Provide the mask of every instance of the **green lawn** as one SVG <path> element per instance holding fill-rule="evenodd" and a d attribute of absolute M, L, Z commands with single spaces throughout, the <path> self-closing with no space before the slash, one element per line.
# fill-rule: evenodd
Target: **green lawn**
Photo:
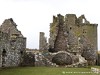
<path fill-rule="evenodd" d="M 91 69 L 89 68 L 65 68 L 59 67 L 61 68 L 47 67 L 19 67 L 15 68 L 10 68 L 0 69 L 0 75 L 100 75 L 100 74 L 90 73 L 82 73 L 85 72 L 91 72 Z"/>

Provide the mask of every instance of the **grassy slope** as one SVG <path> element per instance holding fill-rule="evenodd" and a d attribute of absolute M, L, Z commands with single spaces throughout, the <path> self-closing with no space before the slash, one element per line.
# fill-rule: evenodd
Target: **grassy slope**
<path fill-rule="evenodd" d="M 4 69 L 0 69 L 0 75 L 96 75 L 97 74 L 92 73 L 93 74 L 89 73 L 91 74 L 88 73 L 86 74 L 78 73 L 72 73 L 66 74 L 68 73 L 63 74 L 62 72 L 91 72 L 90 68 L 59 68 L 45 67 L 17 67 L 19 68 L 14 68 Z M 98 73 L 97 75 L 100 75 Z"/>

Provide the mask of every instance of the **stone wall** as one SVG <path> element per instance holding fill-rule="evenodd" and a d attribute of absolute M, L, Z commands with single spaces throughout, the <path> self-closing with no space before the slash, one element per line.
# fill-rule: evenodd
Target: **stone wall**
<path fill-rule="evenodd" d="M 2 24 L 0 27 L 0 67 L 6 67 L 19 66 L 22 61 L 22 56 L 24 55 L 26 47 L 26 38 L 24 37 L 23 36 L 19 30 L 17 29 L 17 25 L 16 24 L 11 17 L 10 19 L 6 19 Z"/>
<path fill-rule="evenodd" d="M 22 58 L 23 58 L 23 59 L 20 65 L 23 66 L 35 66 L 35 55 L 33 53 L 29 52 L 27 53 L 25 53 Z"/>

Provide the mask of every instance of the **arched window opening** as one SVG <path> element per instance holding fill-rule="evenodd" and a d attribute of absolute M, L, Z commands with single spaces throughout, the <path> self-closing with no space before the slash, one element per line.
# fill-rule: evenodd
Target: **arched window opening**
<path fill-rule="evenodd" d="M 85 23 L 85 19 L 82 19 L 82 23 Z"/>

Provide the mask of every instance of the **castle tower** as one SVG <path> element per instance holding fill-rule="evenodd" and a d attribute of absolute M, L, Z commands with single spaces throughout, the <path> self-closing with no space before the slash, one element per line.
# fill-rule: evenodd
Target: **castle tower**
<path fill-rule="evenodd" d="M 97 59 L 97 55 L 96 53 L 98 48 L 97 47 L 97 26 L 98 26 L 97 24 L 93 24 L 88 21 L 87 20 L 84 15 L 81 15 L 81 16 L 77 18 L 75 14 L 66 14 L 65 18 L 61 15 L 59 13 L 57 17 L 53 16 L 53 21 L 54 22 L 50 23 L 50 31 L 49 46 L 49 51 L 52 52 L 65 51 L 75 54 L 81 54 L 84 58 L 88 60 L 88 64 L 93 65 L 94 65 Z"/>

